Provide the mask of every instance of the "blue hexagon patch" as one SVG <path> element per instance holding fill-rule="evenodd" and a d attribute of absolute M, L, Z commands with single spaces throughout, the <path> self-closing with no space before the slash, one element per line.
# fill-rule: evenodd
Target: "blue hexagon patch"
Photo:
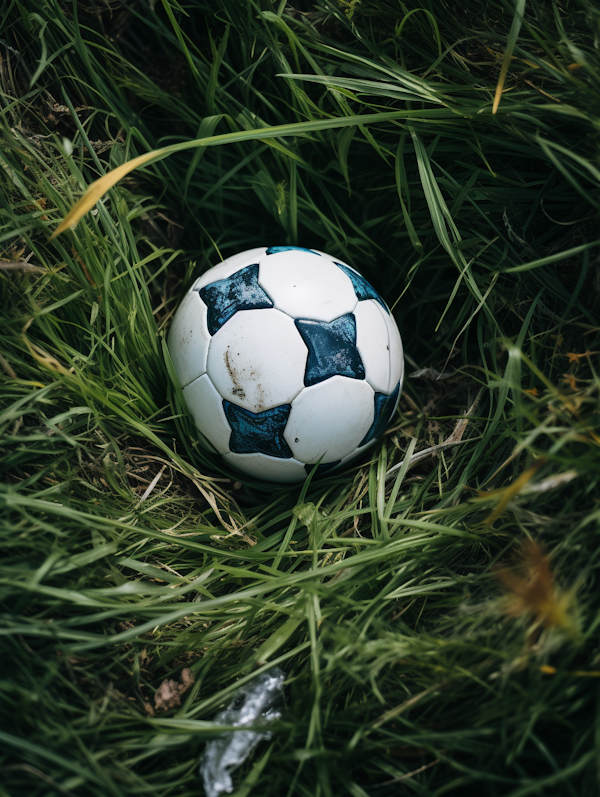
<path fill-rule="evenodd" d="M 268 295 L 258 283 L 259 264 L 253 264 L 236 272 L 229 277 L 210 284 L 200 289 L 199 294 L 207 306 L 207 323 L 210 334 L 214 335 L 237 311 L 242 310 L 272 308 L 273 304 Z"/>
<path fill-rule="evenodd" d="M 358 446 L 363 446 L 384 433 L 394 411 L 398 397 L 400 388 L 400 382 L 397 386 L 391 395 L 380 393 L 376 393 L 374 398 L 375 406 L 374 419 L 372 425 L 363 439 Z"/>
<path fill-rule="evenodd" d="M 292 453 L 283 436 L 285 428 L 291 409 L 291 404 L 281 405 L 258 413 L 254 413 L 224 399 L 223 406 L 227 418 L 232 430 L 230 440 L 230 450 L 235 453 L 259 453 L 281 458 L 292 458 Z"/>
<path fill-rule="evenodd" d="M 279 253 L 287 251 L 301 251 L 311 253 L 320 256 L 318 252 L 314 252 L 314 251 L 308 248 L 296 246 L 272 246 L 267 248 L 266 253 L 268 255 Z"/>
<path fill-rule="evenodd" d="M 352 313 L 339 317 L 330 322 L 297 319 L 295 323 L 309 351 L 304 380 L 305 386 L 312 386 L 333 376 L 338 375 L 359 379 L 365 379 L 365 370 L 356 345 L 356 320 Z"/>
<path fill-rule="evenodd" d="M 336 265 L 349 277 L 352 282 L 356 296 L 359 301 L 370 299 L 377 301 L 385 310 L 389 315 L 390 311 L 382 297 L 378 293 L 364 277 L 343 264 L 335 262 Z"/>

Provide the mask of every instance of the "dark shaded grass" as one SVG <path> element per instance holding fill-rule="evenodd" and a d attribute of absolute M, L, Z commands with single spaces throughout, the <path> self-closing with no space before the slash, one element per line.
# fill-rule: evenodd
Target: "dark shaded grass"
<path fill-rule="evenodd" d="M 379 795 L 388 794 L 591 795 L 598 792 L 597 631 L 598 601 L 598 232 L 599 15 L 585 2 L 528 2 L 498 112 L 490 112 L 514 11 L 510 4 L 411 4 L 378 2 L 281 4 L 241 2 L 69 6 L 20 0 L 2 8 L 1 288 L 2 294 L 2 574 L 2 794 L 201 794 L 196 764 L 217 710 L 255 671 L 279 663 L 288 675 L 287 708 L 271 741 L 239 772 L 237 795 Z M 315 245 L 356 265 L 394 306 L 408 353 L 408 373 L 427 367 L 443 374 L 407 378 L 401 408 L 376 459 L 342 474 L 279 490 L 227 473 L 197 440 L 165 361 L 164 334 L 180 297 L 196 274 L 229 254 L 264 242 Z M 529 616 L 506 619 L 494 570 L 526 538 L 538 540 L 550 554 L 559 590 L 578 588 L 569 628 L 543 628 Z M 151 148 L 221 133 L 292 123 L 296 134 L 184 152 L 130 175 L 75 229 L 48 245 L 47 236 L 93 177 Z M 186 666 L 197 680 L 179 708 L 152 717 L 146 707 L 160 683 Z M 547 462 L 491 528 L 483 523 L 499 501 L 472 491 L 508 486 L 542 454 Z M 403 110 L 405 118 L 303 133 L 303 121 Z M 461 443 L 407 468 L 389 468 L 446 438 L 478 397 Z"/>

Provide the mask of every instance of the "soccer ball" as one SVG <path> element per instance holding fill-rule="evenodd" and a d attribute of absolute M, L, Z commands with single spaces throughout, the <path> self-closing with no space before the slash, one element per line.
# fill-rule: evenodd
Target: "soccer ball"
<path fill-rule="evenodd" d="M 188 292 L 175 315 L 168 337 L 168 348 L 190 412 L 199 431 L 226 462 L 245 473 L 268 481 L 291 482 L 302 481 L 317 463 L 320 472 L 343 466 L 373 445 L 384 432 L 397 406 L 403 374 L 403 359 L 400 333 L 386 303 L 355 269 L 322 252 L 292 245 L 252 249 L 233 256 L 204 273 Z"/>

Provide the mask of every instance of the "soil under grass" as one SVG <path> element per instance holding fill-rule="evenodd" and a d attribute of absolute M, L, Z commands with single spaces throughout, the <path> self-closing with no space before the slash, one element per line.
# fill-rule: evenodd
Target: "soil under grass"
<path fill-rule="evenodd" d="M 212 720 L 240 686 L 276 665 L 286 674 L 285 708 L 267 740 L 235 774 L 236 797 L 374 797 L 400 794 L 591 797 L 600 791 L 599 639 L 600 427 L 600 10 L 587 0 L 397 2 L 393 0 L 186 0 L 87 0 L 5 0 L 0 9 L 0 603 L 0 796 L 200 796 L 199 757 L 218 729 Z M 231 473 L 201 443 L 186 412 L 163 341 L 174 311 L 193 279 L 222 258 L 255 245 L 298 244 L 325 250 L 358 268 L 394 308 L 407 353 L 407 376 L 398 412 L 371 461 L 297 486 L 275 487 Z M 232 142 L 190 149 L 130 173 L 78 225 L 50 242 L 48 237 L 91 180 L 133 157 L 160 146 L 248 130 Z"/>

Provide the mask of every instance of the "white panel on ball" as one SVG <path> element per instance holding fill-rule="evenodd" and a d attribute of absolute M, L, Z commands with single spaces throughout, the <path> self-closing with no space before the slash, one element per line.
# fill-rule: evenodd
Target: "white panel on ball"
<path fill-rule="evenodd" d="M 225 414 L 221 397 L 206 373 L 182 390 L 185 400 L 196 426 L 199 430 L 214 447 L 219 454 L 224 454 L 230 451 L 229 444 L 231 429 Z"/>
<path fill-rule="evenodd" d="M 212 283 L 229 277 L 237 271 L 245 267 L 258 263 L 264 255 L 266 251 L 266 247 L 258 247 L 234 255 L 230 257 L 206 271 L 195 283 L 192 289 L 194 291 L 198 291 L 202 288 Z"/>
<path fill-rule="evenodd" d="M 295 457 L 305 463 L 314 463 L 320 460 L 323 464 L 341 459 L 352 453 L 367 433 L 374 419 L 374 392 L 366 381 L 336 375 L 313 386 L 305 388 L 293 402 L 284 437 Z"/>
<path fill-rule="evenodd" d="M 292 319 L 277 309 L 257 309 L 238 312 L 218 330 L 211 341 L 207 363 L 207 370 L 217 389 L 224 398 L 254 413 L 258 413 L 282 404 L 290 403 L 302 389 L 308 351 Z"/>
<path fill-rule="evenodd" d="M 404 372 L 404 366 L 403 349 L 399 331 L 392 314 L 385 316 L 386 324 L 388 329 L 390 352 L 390 380 L 387 392 L 392 393 L 403 378 Z"/>
<path fill-rule="evenodd" d="M 356 331 L 357 337 L 356 344 L 365 368 L 365 378 L 376 392 L 389 393 L 390 371 L 390 352 L 388 326 L 386 322 L 387 314 L 378 301 L 370 300 L 359 301 L 354 311 L 354 315 L 356 319 Z"/>
<path fill-rule="evenodd" d="M 207 310 L 206 306 L 198 294 L 190 291 L 184 298 L 175 316 L 168 335 L 168 346 L 171 358 L 182 388 L 206 372 L 207 355 L 211 338 L 207 326 Z"/>
<path fill-rule="evenodd" d="M 224 456 L 224 460 L 239 470 L 254 477 L 274 482 L 287 483 L 299 482 L 305 479 L 307 474 L 303 464 L 294 459 L 282 459 L 259 453 L 242 454 L 236 453 L 229 453 Z"/>
<path fill-rule="evenodd" d="M 350 278 L 330 260 L 315 254 L 299 251 L 288 251 L 265 256 L 260 261 L 258 282 L 269 296 L 277 308 L 295 318 L 315 320 L 330 322 L 339 316 L 352 312 L 356 305 L 357 299 Z"/>

